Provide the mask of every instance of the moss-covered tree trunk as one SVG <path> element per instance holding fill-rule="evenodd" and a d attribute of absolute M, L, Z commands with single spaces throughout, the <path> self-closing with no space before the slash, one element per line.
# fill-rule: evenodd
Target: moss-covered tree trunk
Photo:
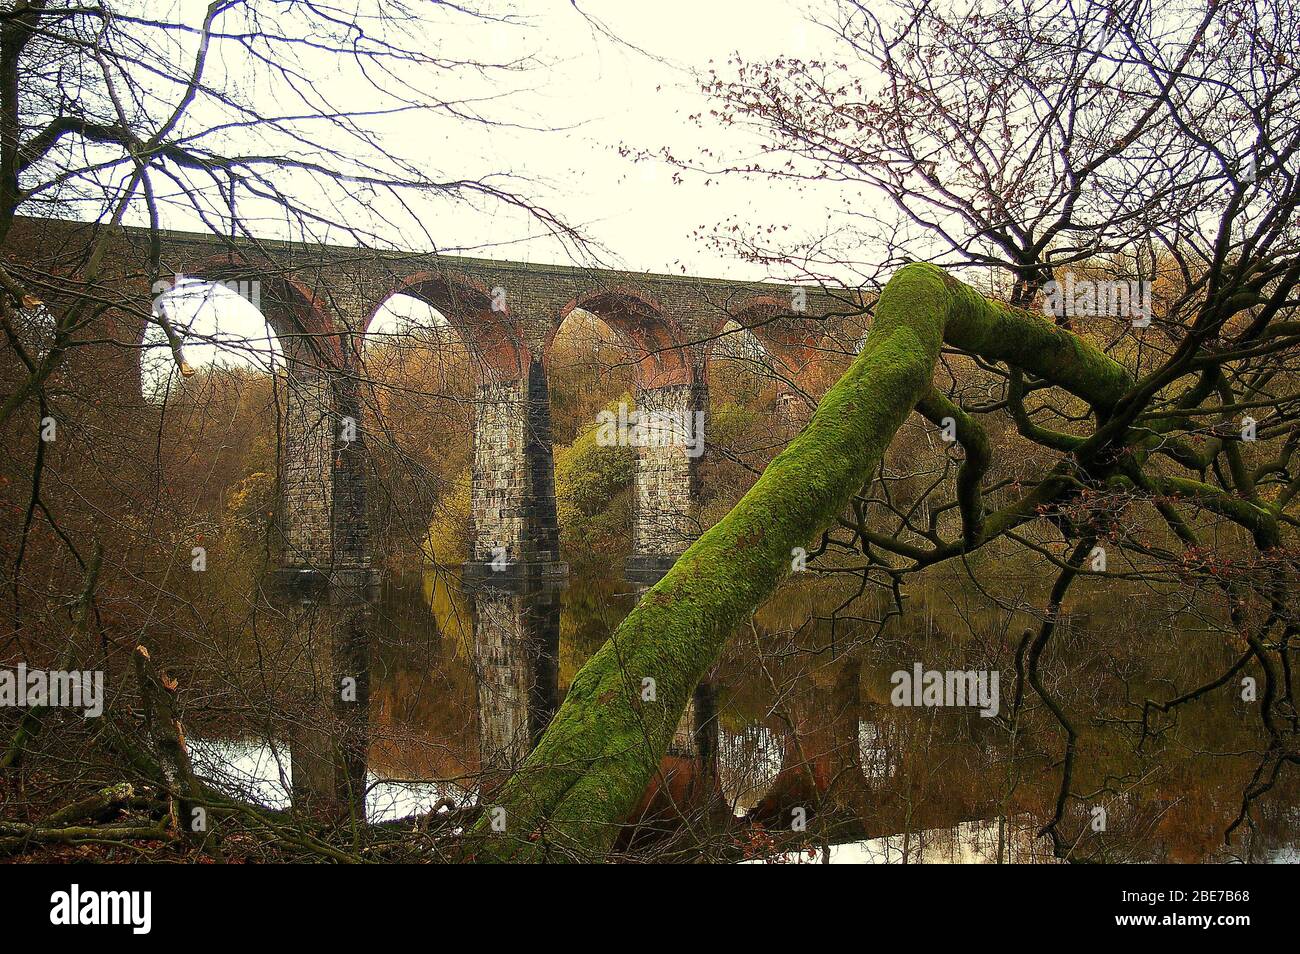
<path fill-rule="evenodd" d="M 792 566 L 792 551 L 819 538 L 869 480 L 897 429 L 929 389 L 942 343 L 988 359 L 1004 361 L 1054 382 L 1103 411 L 1116 403 L 1131 383 L 1125 370 L 1089 344 L 1043 318 L 990 301 L 934 266 L 913 263 L 898 270 L 881 294 L 862 353 L 821 402 L 809 424 L 771 464 L 727 516 L 700 537 L 645 595 L 607 642 L 576 675 L 568 695 L 539 744 L 484 814 L 475 848 L 477 856 L 503 860 L 594 858 L 607 850 L 657 768 L 694 687 L 719 654 L 730 633 L 771 595 Z"/>

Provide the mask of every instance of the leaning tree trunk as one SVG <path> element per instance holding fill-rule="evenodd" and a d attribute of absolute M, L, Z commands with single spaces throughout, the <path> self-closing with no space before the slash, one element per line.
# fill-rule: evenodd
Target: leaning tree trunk
<path fill-rule="evenodd" d="M 882 292 L 862 353 L 819 405 L 811 421 L 723 519 L 702 535 L 643 597 L 610 638 L 576 675 L 567 697 L 534 751 L 485 811 L 475 844 L 476 856 L 502 860 L 594 858 L 607 850 L 656 771 L 695 685 L 713 663 L 733 629 L 768 598 L 791 568 L 793 549 L 807 546 L 835 521 L 871 477 L 899 426 L 929 390 L 941 344 L 1019 367 L 1063 387 L 1103 411 L 1113 406 L 1132 383 L 1126 371 L 1090 344 L 1041 317 L 994 302 L 930 264 L 910 264 L 898 270 Z M 998 527 L 990 525 L 971 546 L 993 537 Z"/>

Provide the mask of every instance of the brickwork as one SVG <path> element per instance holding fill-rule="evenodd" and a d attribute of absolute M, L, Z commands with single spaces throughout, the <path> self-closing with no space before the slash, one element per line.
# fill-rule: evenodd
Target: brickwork
<path fill-rule="evenodd" d="M 332 429 L 331 494 L 332 559 L 334 569 L 356 570 L 369 568 L 371 561 L 367 497 L 369 458 L 366 443 L 365 420 L 359 397 L 357 377 L 350 375 L 336 374 L 331 377 L 332 397 L 336 410 L 334 425 Z"/>
<path fill-rule="evenodd" d="M 641 390 L 637 396 L 638 423 L 643 427 L 637 452 L 635 521 L 633 539 L 633 556 L 658 556 L 677 555 L 684 551 L 696 534 L 692 506 L 697 486 L 697 473 L 707 435 L 706 414 L 697 388 L 687 384 Z"/>
<path fill-rule="evenodd" d="M 576 308 L 595 314 L 616 330 L 635 362 L 639 402 L 648 407 L 707 412 L 705 370 L 714 337 L 729 320 L 748 328 L 788 370 L 801 368 L 819 341 L 831 338 L 850 348 L 861 329 L 843 317 L 862 312 L 859 299 L 814 288 L 269 241 L 253 242 L 197 233 L 160 233 L 164 275 L 259 283 L 261 310 L 280 340 L 290 367 L 288 405 L 282 444 L 284 565 L 288 570 L 365 569 L 371 558 L 365 503 L 367 461 L 356 376 L 355 344 L 386 299 L 398 292 L 416 295 L 438 308 L 476 357 L 480 385 L 476 415 L 472 505 L 475 528 L 472 562 L 488 564 L 503 546 L 508 565 L 559 564 L 546 369 L 549 347 L 563 319 Z M 700 458 L 687 458 L 680 444 L 643 448 L 638 458 L 637 517 L 633 554 L 653 579 L 694 537 L 691 504 Z M 128 228 L 114 232 L 112 259 L 124 308 L 106 313 L 105 349 L 119 353 L 135 372 L 119 374 L 125 403 L 140 402 L 139 349 L 146 311 L 133 296 L 148 295 L 155 277 L 149 269 L 150 232 Z M 17 272 L 74 273 L 96 227 L 50 219 L 21 218 L 12 230 L 3 252 Z M 357 438 L 341 440 L 341 424 L 353 416 Z"/>
<path fill-rule="evenodd" d="M 355 377 L 298 365 L 287 374 L 285 419 L 281 443 L 283 566 L 288 570 L 333 574 L 337 571 L 367 569 L 371 561 L 366 496 L 368 459 Z"/>
<path fill-rule="evenodd" d="M 476 399 L 471 501 L 473 528 L 472 562 L 487 565 L 481 571 L 489 576 L 522 565 L 543 565 L 559 563 L 559 544 L 556 511 L 549 394 L 544 369 L 540 362 L 532 362 L 525 380 L 489 381 L 480 385 Z"/>
<path fill-rule="evenodd" d="M 521 558 L 526 525 L 526 499 L 528 480 L 525 458 L 527 420 L 525 383 L 517 381 L 490 381 L 480 385 L 476 397 L 471 502 L 473 526 L 473 560 L 491 562 L 504 548 L 506 561 L 516 562 Z"/>
<path fill-rule="evenodd" d="M 327 373 L 308 369 L 298 369 L 287 379 L 286 410 L 281 451 L 282 510 L 280 521 L 284 536 L 283 561 L 286 567 L 300 570 L 327 569 L 332 563 L 332 455 L 335 423 L 332 391 Z"/>

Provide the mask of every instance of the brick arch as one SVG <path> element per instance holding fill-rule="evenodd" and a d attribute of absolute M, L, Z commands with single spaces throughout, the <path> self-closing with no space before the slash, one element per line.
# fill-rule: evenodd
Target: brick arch
<path fill-rule="evenodd" d="M 753 333 L 751 329 L 743 326 L 729 315 L 724 315 L 721 319 L 708 326 L 708 336 L 704 346 L 704 357 L 706 368 L 719 359 L 718 354 L 722 341 L 730 336 L 743 332 L 756 343 L 766 356 L 767 350 Z"/>
<path fill-rule="evenodd" d="M 621 288 L 591 290 L 572 299 L 561 309 L 560 320 L 546 338 L 544 353 L 549 357 L 551 346 L 563 320 L 575 310 L 580 309 L 598 317 L 620 337 L 635 362 L 635 377 L 638 388 L 651 388 L 696 383 L 698 374 L 687 345 L 688 337 L 680 322 L 667 315 L 657 303 L 633 290 Z"/>
<path fill-rule="evenodd" d="M 510 311 L 508 296 L 498 299 L 486 285 L 464 274 L 441 271 L 422 271 L 398 279 L 370 308 L 361 327 L 363 336 L 368 331 L 377 313 L 392 296 L 400 294 L 416 298 L 438 310 L 478 361 L 481 382 L 489 378 L 501 381 L 519 380 L 527 373 L 531 359 L 522 334 Z"/>
<path fill-rule="evenodd" d="M 823 335 L 816 323 L 792 313 L 789 302 L 770 296 L 753 296 L 743 301 L 715 324 L 709 348 L 709 357 L 712 357 L 713 344 L 727 322 L 733 321 L 752 334 L 768 354 L 792 380 L 797 380 L 820 357 Z"/>
<path fill-rule="evenodd" d="M 226 255 L 188 265 L 176 273 L 182 279 L 212 283 L 258 283 L 244 287 L 257 289 L 256 307 L 272 330 L 289 361 L 315 367 L 347 368 L 349 350 L 344 343 L 344 330 L 321 298 L 299 279 L 283 273 L 266 278 L 267 265 L 245 258 Z M 153 291 L 161 295 L 176 285 L 173 278 L 162 278 Z"/>

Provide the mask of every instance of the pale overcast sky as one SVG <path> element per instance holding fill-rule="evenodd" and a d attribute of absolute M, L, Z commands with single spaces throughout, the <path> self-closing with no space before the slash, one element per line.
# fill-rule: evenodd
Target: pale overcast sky
<path fill-rule="evenodd" d="M 694 156 L 702 145 L 734 156 L 751 153 L 755 145 L 740 129 L 698 124 L 688 118 L 710 108 L 698 78 L 715 64 L 722 71 L 733 53 L 751 61 L 788 55 L 814 57 L 828 53 L 828 35 L 809 18 L 830 9 L 831 0 L 664 0 L 647 5 L 615 0 L 581 0 L 582 17 L 566 0 L 523 4 L 518 26 L 487 25 L 462 17 L 449 21 L 460 28 L 440 32 L 441 50 L 498 61 L 535 53 L 549 64 L 521 75 L 517 87 L 484 110 L 505 125 L 488 128 L 436 118 L 415 120 L 408 115 L 382 128 L 393 151 L 448 177 L 507 173 L 522 179 L 510 185 L 538 200 L 595 242 L 596 262 L 610 267 L 744 279 L 781 277 L 722 252 L 692 235 L 730 218 L 788 226 L 792 235 L 826 229 L 827 205 L 772 184 L 688 174 L 674 184 L 674 169 L 661 162 L 633 162 L 620 151 L 670 149 L 679 156 Z M 487 212 L 456 203 L 431 210 L 426 226 L 440 249 L 491 258 L 543 262 L 573 261 L 568 252 L 519 211 L 500 208 Z M 197 333 L 245 339 L 266 335 L 259 316 L 228 296 L 220 309 L 172 306 L 174 317 Z M 323 70 L 317 81 L 352 108 L 373 108 L 373 92 L 348 90 Z M 385 327 L 401 316 L 428 321 L 416 302 L 396 300 Z M 464 94 L 500 93 L 503 84 L 499 76 L 489 86 L 467 79 Z M 188 348 L 190 360 L 200 365 L 215 358 L 215 348 L 195 343 Z M 178 0 L 186 19 L 201 18 L 203 3 Z M 424 236 L 404 236 L 403 247 L 424 248 Z M 181 216 L 165 223 L 178 228 L 196 227 Z M 263 234 L 276 235 L 276 224 L 268 221 Z M 449 82 L 447 96 L 463 92 Z"/>
<path fill-rule="evenodd" d="M 832 10 L 834 0 L 662 0 L 648 5 L 616 0 L 581 0 L 581 14 L 567 0 L 495 1 L 515 22 L 509 25 L 433 10 L 427 31 L 431 52 L 497 63 L 535 54 L 547 65 L 512 75 L 435 74 L 429 82 L 443 98 L 492 97 L 480 110 L 503 125 L 487 127 L 434 115 L 362 120 L 383 135 L 386 148 L 427 173 L 450 178 L 515 177 L 498 183 L 535 199 L 596 242 L 603 264 L 635 269 L 727 277 L 764 278 L 766 273 L 714 250 L 691 234 L 734 216 L 814 231 L 826 225 L 826 205 L 795 196 L 771 185 L 687 174 L 681 184 L 673 184 L 673 170 L 662 163 L 633 162 L 619 151 L 671 149 L 678 156 L 693 157 L 702 145 L 732 156 L 753 154 L 754 144 L 740 128 L 696 123 L 688 118 L 710 108 L 697 78 L 737 52 L 747 60 L 826 54 L 829 34 L 810 22 L 809 14 Z M 504 208 L 486 216 L 461 205 L 438 205 L 425 223 L 439 249 L 524 261 L 564 261 L 567 253 L 551 241 L 538 241 L 539 224 Z M 298 66 L 336 107 L 360 110 L 380 108 L 380 94 L 343 69 L 332 55 L 304 61 Z M 173 0 L 167 15 L 145 0 L 152 13 L 196 24 L 202 20 L 203 0 Z M 253 96 L 265 113 L 302 110 L 298 101 L 286 106 L 256 82 Z M 166 224 L 182 229 L 199 227 L 194 215 L 174 210 Z M 401 246 L 421 250 L 429 243 L 413 228 Z M 270 238 L 283 226 L 270 206 L 264 232 Z M 235 62 L 226 80 L 249 89 Z M 227 117 L 200 113 L 198 122 L 219 123 Z M 246 149 L 275 147 L 250 137 Z M 209 65 L 210 76 L 218 76 L 224 61 Z M 493 9 L 491 0 L 480 0 L 475 8 Z M 179 54 L 182 64 L 193 54 L 188 49 Z"/>
<path fill-rule="evenodd" d="M 520 99 L 519 106 L 556 126 L 578 126 L 565 132 L 501 134 L 502 159 L 521 159 L 520 169 L 552 186 L 547 201 L 605 246 L 620 265 L 636 269 L 725 276 L 765 277 L 761 271 L 721 255 L 690 234 L 736 214 L 814 228 L 825 223 L 825 210 L 809 207 L 769 183 L 754 184 L 731 178 L 705 185 L 705 175 L 686 175 L 683 184 L 672 184 L 674 170 L 661 163 L 634 163 L 619 154 L 620 145 L 652 150 L 666 146 L 681 156 L 702 145 L 730 147 L 738 153 L 752 147 L 738 130 L 693 123 L 689 117 L 709 108 L 695 75 L 715 63 L 721 68 L 734 51 L 751 60 L 813 52 L 823 35 L 809 23 L 801 0 L 667 0 L 652 4 L 635 4 L 620 0 L 585 0 L 583 8 L 623 38 L 663 61 L 658 61 L 589 34 L 566 6 L 537 18 L 532 30 L 545 37 L 544 47 L 560 59 L 544 87 Z M 545 247 L 535 244 L 511 252 L 523 258 L 545 254 Z"/>

